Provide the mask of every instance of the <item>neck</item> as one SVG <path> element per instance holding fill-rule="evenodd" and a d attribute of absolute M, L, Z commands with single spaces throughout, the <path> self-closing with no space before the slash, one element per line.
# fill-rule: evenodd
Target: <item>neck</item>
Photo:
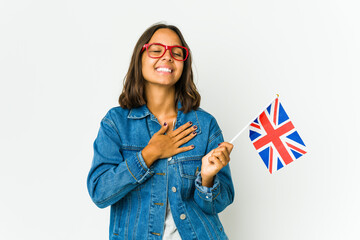
<path fill-rule="evenodd" d="M 177 113 L 177 111 L 175 103 L 175 88 L 174 86 L 170 87 L 166 87 L 147 84 L 145 90 L 146 91 L 147 105 L 148 109 L 160 120 L 161 119 L 167 119 L 171 118 L 176 117 Z"/>

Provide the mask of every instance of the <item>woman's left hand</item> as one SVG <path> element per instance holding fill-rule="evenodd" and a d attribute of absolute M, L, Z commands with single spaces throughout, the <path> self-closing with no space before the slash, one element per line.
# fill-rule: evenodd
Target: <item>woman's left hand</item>
<path fill-rule="evenodd" d="M 202 185 L 208 187 L 214 186 L 213 185 L 213 180 L 215 175 L 224 167 L 229 163 L 230 159 L 230 154 L 233 148 L 233 144 L 227 142 L 223 142 L 216 148 L 212 150 L 206 155 L 202 158 L 201 174 L 202 180 Z"/>

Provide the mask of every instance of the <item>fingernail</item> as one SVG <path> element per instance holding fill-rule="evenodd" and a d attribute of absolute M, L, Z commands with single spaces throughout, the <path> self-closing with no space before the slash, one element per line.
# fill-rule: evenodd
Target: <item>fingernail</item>
<path fill-rule="evenodd" d="M 164 126 L 167 126 L 167 124 L 168 123 L 164 122 Z"/>
<path fill-rule="evenodd" d="M 190 120 L 189 123 L 191 126 L 193 124 Z"/>
<path fill-rule="evenodd" d="M 196 124 L 195 126 L 193 126 L 194 129 L 198 129 L 197 128 Z"/>
<path fill-rule="evenodd" d="M 196 146 L 192 145 L 191 144 L 191 148 L 194 148 Z"/>
<path fill-rule="evenodd" d="M 220 146 L 222 144 L 220 143 L 217 145 Z"/>
<path fill-rule="evenodd" d="M 197 134 L 196 131 L 193 131 L 193 134 L 196 135 Z"/>

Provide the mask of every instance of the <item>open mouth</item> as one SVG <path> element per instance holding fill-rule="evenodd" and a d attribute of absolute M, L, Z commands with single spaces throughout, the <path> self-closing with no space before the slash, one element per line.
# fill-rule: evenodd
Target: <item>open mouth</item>
<path fill-rule="evenodd" d="M 155 69 L 157 70 L 155 71 L 160 72 L 164 72 L 171 73 L 173 70 L 169 68 L 160 67 Z"/>

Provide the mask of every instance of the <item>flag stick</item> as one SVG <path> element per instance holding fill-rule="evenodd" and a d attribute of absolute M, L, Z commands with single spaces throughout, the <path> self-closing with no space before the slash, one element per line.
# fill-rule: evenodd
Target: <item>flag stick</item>
<path fill-rule="evenodd" d="M 233 139 L 229 142 L 232 143 L 246 130 L 246 129 L 254 120 L 252 120 L 246 125 L 245 126 L 234 138 L 233 136 Z M 266 108 L 272 103 L 275 99 L 279 97 L 279 94 L 275 94 L 278 95 L 268 103 L 265 107 L 265 108 L 261 108 L 264 109 L 260 111 L 258 115 L 255 116 L 259 116 L 264 110 Z"/>

